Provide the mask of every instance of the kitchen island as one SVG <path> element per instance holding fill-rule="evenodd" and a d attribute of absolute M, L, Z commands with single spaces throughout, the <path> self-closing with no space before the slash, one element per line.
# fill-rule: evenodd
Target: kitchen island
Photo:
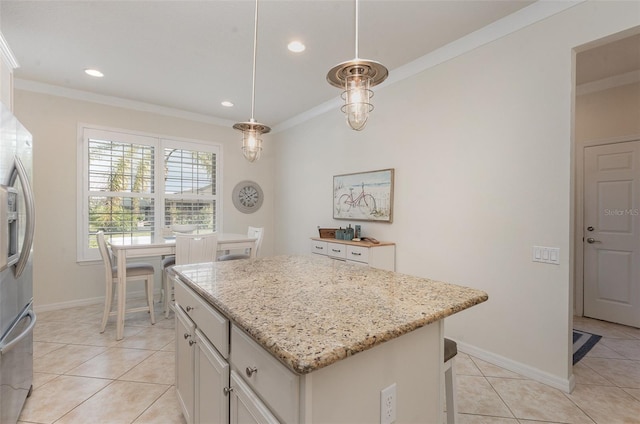
<path fill-rule="evenodd" d="M 310 255 L 306 256 L 285 256 L 180 266 L 176 266 L 177 366 L 176 386 L 187 422 L 227 422 L 230 413 L 231 422 L 340 423 L 381 423 L 381 391 L 395 383 L 396 423 L 435 423 L 441 421 L 442 408 L 443 318 L 488 300 L 487 294 L 478 290 Z M 209 377 L 202 377 L 207 364 L 213 364 Z"/>

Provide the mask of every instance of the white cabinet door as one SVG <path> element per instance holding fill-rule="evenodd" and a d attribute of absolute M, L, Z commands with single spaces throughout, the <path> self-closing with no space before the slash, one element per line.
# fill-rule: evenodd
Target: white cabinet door
<path fill-rule="evenodd" d="M 195 414 L 195 424 L 227 424 L 229 421 L 229 397 L 223 392 L 229 381 L 229 365 L 204 336 L 200 330 L 196 329 L 195 336 Z"/>
<path fill-rule="evenodd" d="M 195 386 L 194 381 L 195 370 L 194 363 L 194 357 L 195 349 L 193 348 L 195 332 L 195 327 L 193 323 L 186 315 L 180 306 L 176 305 L 175 309 L 176 315 L 176 387 L 177 397 L 187 423 L 188 424 L 194 424 L 194 390 Z"/>
<path fill-rule="evenodd" d="M 240 376 L 235 371 L 231 371 L 231 386 L 233 389 L 230 393 L 230 424 L 279 424 L 279 422 L 262 402 L 244 382 Z"/>

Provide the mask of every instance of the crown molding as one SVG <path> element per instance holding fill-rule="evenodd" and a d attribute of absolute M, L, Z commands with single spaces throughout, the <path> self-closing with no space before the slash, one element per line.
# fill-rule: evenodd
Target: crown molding
<path fill-rule="evenodd" d="M 591 82 L 581 84 L 576 87 L 576 95 L 578 96 L 585 95 L 618 87 L 626 85 L 640 82 L 640 70 L 636 70 L 627 73 L 614 76 Z"/>
<path fill-rule="evenodd" d="M 233 121 L 173 108 L 167 107 L 136 101 L 79 90 L 17 78 L 14 78 L 14 88 L 20 90 L 29 91 L 33 92 L 100 104 L 151 113 L 198 122 L 228 127 L 232 127 L 235 121 Z"/>
<path fill-rule="evenodd" d="M 540 0 L 520 10 L 471 33 L 407 64 L 390 71 L 389 76 L 376 90 L 381 90 L 454 58 L 469 52 L 479 47 L 497 40 L 584 2 L 585 0 L 553 1 Z M 276 133 L 300 124 L 324 113 L 337 105 L 341 104 L 339 100 L 326 102 L 291 118 L 275 126 L 272 132 Z"/>
<path fill-rule="evenodd" d="M 0 31 L 0 55 L 5 62 L 11 67 L 11 71 L 19 67 L 17 60 L 14 55 L 2 33 Z"/>

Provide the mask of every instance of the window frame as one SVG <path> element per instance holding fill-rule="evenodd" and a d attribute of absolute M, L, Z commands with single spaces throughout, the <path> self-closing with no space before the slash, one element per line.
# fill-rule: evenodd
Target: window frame
<path fill-rule="evenodd" d="M 148 145 L 154 147 L 154 191 L 150 193 L 130 193 L 131 197 L 141 197 L 153 199 L 154 207 L 154 221 L 153 230 L 155 234 L 163 234 L 165 227 L 165 199 L 174 197 L 165 193 L 165 177 L 164 154 L 165 148 L 171 148 L 212 153 L 216 154 L 215 173 L 215 194 L 207 196 L 207 200 L 213 200 L 215 204 L 215 219 L 214 226 L 218 232 L 222 227 L 223 198 L 222 191 L 222 185 L 223 143 L 177 137 L 95 125 L 83 123 L 78 123 L 78 130 L 77 167 L 78 171 L 77 186 L 77 239 L 76 250 L 77 262 L 83 262 L 101 260 L 98 248 L 89 248 L 89 197 L 100 192 L 89 191 L 89 138 L 104 138 L 119 142 Z M 182 195 L 182 199 L 197 198 L 197 195 Z M 117 140 L 112 134 L 118 134 Z M 105 196 L 112 193 L 104 192 Z"/>

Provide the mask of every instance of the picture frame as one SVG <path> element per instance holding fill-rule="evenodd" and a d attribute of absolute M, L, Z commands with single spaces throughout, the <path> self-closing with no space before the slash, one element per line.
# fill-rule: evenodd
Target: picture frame
<path fill-rule="evenodd" d="M 333 176 L 333 218 L 341 220 L 370 221 L 391 223 L 393 219 L 393 202 L 394 168 L 339 175 Z"/>

